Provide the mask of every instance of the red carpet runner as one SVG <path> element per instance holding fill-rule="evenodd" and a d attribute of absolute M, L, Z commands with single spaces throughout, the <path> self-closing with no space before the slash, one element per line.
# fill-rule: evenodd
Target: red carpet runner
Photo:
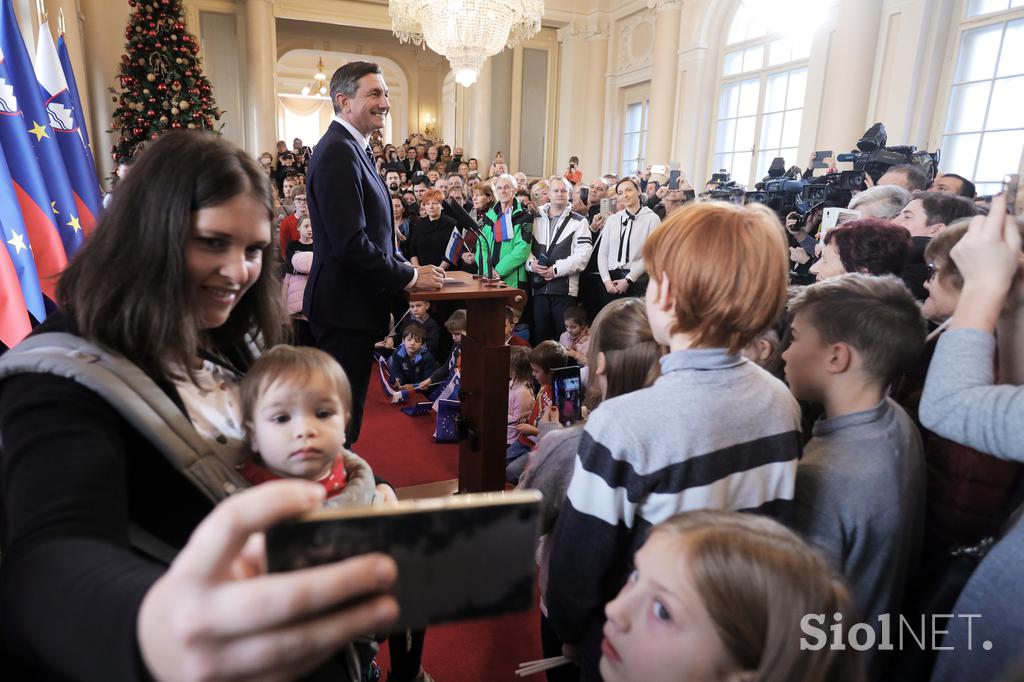
<path fill-rule="evenodd" d="M 437 682 L 500 682 L 524 679 L 534 682 L 544 682 L 543 672 L 525 679 L 513 674 L 519 662 L 542 658 L 539 636 L 539 610 L 535 607 L 531 612 L 490 619 L 432 627 L 427 632 L 423 665 Z M 365 407 L 364 420 L 359 441 L 353 449 L 370 463 L 377 475 L 387 480 L 397 488 L 456 478 L 458 466 L 458 450 L 456 445 L 440 445 L 433 442 L 434 414 L 411 418 L 400 412 L 399 407 L 385 402 L 374 376 Z M 383 670 L 388 669 L 386 644 L 378 659 Z"/>

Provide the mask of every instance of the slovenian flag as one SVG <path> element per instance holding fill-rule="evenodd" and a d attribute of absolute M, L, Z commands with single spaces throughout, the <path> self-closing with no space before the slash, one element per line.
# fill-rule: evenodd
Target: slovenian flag
<path fill-rule="evenodd" d="M 457 228 L 453 228 L 451 235 L 446 248 L 445 259 L 453 265 L 458 265 L 460 256 L 465 247 L 465 240 L 461 231 Z"/>
<path fill-rule="evenodd" d="M 0 76 L 6 83 L 0 83 L 0 90 L 9 91 L 24 117 L 21 136 L 29 139 L 35 159 L 27 159 L 10 152 L 5 143 L 5 153 L 12 177 L 20 184 L 20 164 L 37 162 L 49 194 L 49 209 L 56 221 L 66 256 L 70 259 L 83 244 L 83 230 L 90 226 L 75 200 L 70 181 L 54 130 L 50 124 L 50 114 L 43 102 L 33 65 L 25 46 L 13 7 L 13 0 L 0 0 L 0 49 L 3 53 L 5 74 Z M 42 247 L 42 239 L 38 245 L 34 233 L 31 237 L 34 250 Z M 41 277 L 45 278 L 50 274 L 45 267 L 38 267 Z"/>
<path fill-rule="evenodd" d="M 35 64 L 40 93 L 49 116 L 50 127 L 54 134 L 70 181 L 81 224 L 87 235 L 94 229 L 102 203 L 99 183 L 92 155 L 83 132 L 85 125 L 84 113 L 76 102 L 77 96 L 71 93 L 49 28 L 48 21 L 44 20 L 40 28 Z"/>
<path fill-rule="evenodd" d="M 395 389 L 392 384 L 393 378 L 386 360 L 378 354 L 375 354 L 375 359 L 378 365 L 380 382 L 383 390 L 385 399 L 392 404 L 404 403 L 409 397 L 409 391 Z"/>
<path fill-rule="evenodd" d="M 511 222 L 508 214 L 501 213 L 494 225 L 493 231 L 495 242 L 512 241 L 513 233 Z"/>

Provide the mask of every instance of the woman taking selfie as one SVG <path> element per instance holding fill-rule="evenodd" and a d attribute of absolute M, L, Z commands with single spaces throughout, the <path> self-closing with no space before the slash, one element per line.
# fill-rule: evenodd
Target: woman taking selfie
<path fill-rule="evenodd" d="M 7 374 L 0 383 L 0 487 L 3 562 L 0 566 L 0 614 L 4 649 L 18 656 L 23 678 L 67 678 L 104 680 L 218 678 L 260 675 L 273 679 L 294 678 L 326 663 L 339 667 L 332 679 L 350 679 L 351 667 L 333 655 L 356 635 L 378 629 L 397 615 L 395 601 L 381 596 L 344 609 L 328 608 L 379 591 L 395 579 L 393 561 L 376 555 L 285 575 L 265 576 L 261 531 L 277 522 L 317 507 L 325 495 L 322 485 L 296 481 L 277 482 L 239 493 L 216 506 L 107 400 L 73 379 L 38 373 Z M 86 244 L 62 276 L 57 294 L 63 313 L 51 316 L 29 339 L 51 332 L 69 333 L 127 360 L 157 385 L 209 443 L 220 465 L 230 468 L 245 456 L 234 386 L 257 350 L 277 343 L 286 324 L 278 282 L 272 271 L 270 178 L 245 153 L 214 134 L 172 131 L 147 146 Z M 0 373 L 18 352 L 16 348 L 0 361 Z"/>

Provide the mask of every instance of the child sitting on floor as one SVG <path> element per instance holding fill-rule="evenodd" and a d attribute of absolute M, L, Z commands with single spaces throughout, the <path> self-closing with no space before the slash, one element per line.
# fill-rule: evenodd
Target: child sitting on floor
<path fill-rule="evenodd" d="M 519 320 L 520 316 L 519 312 L 512 306 L 506 306 L 505 329 L 506 345 L 513 346 L 520 346 L 528 349 L 531 347 L 528 341 L 516 331 L 516 326 Z"/>
<path fill-rule="evenodd" d="M 532 410 L 527 421 L 516 426 L 518 434 L 517 439 L 507 448 L 506 461 L 506 480 L 513 484 L 517 483 L 527 463 L 527 453 L 535 447 L 538 436 L 540 418 L 553 404 L 552 376 L 555 369 L 566 366 L 567 357 L 564 347 L 555 341 L 546 340 L 530 351 L 529 359 L 533 378 L 541 386 L 535 398 Z"/>
<path fill-rule="evenodd" d="M 440 351 L 440 324 L 430 316 L 430 301 L 410 301 L 409 306 L 409 311 L 398 324 L 394 334 L 384 339 L 384 347 L 389 350 L 399 346 L 404 338 L 405 328 L 411 324 L 417 324 L 424 328 L 424 343 L 429 351 L 437 358 Z"/>
<path fill-rule="evenodd" d="M 430 377 L 430 383 L 436 384 L 444 381 L 450 377 L 461 372 L 461 345 L 463 336 L 466 331 L 466 309 L 456 309 L 444 324 L 445 328 L 452 337 L 452 349 L 447 363 L 439 366 Z"/>
<path fill-rule="evenodd" d="M 530 362 L 530 351 L 521 347 L 511 347 L 510 352 L 510 374 L 507 425 L 507 445 L 510 446 L 517 440 L 519 433 L 517 429 L 519 425 L 527 422 L 534 405 L 533 381 Z"/>
<path fill-rule="evenodd" d="M 320 482 L 327 490 L 327 506 L 356 506 L 372 504 L 375 496 L 375 479 L 369 466 L 363 459 L 344 448 L 346 424 L 352 401 L 350 384 L 341 366 L 329 355 L 315 348 L 279 345 L 266 352 L 257 360 L 241 382 L 241 411 L 248 444 L 257 459 L 239 464 L 239 472 L 254 485 L 282 478 L 298 478 Z"/>
<path fill-rule="evenodd" d="M 569 356 L 574 359 L 583 367 L 587 364 L 586 358 L 590 341 L 590 334 L 589 319 L 586 311 L 582 306 L 574 305 L 567 308 L 564 314 L 564 322 L 566 331 L 560 336 L 559 341 L 566 349 Z"/>
<path fill-rule="evenodd" d="M 426 331 L 423 326 L 416 323 L 410 323 L 403 329 L 402 345 L 390 356 L 389 363 L 392 376 L 393 387 L 400 390 L 426 389 L 431 384 L 431 376 L 438 368 L 438 364 L 430 350 L 424 347 L 426 336 Z"/>

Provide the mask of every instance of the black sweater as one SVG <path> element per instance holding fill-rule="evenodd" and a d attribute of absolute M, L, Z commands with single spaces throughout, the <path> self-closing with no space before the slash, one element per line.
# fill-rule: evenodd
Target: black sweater
<path fill-rule="evenodd" d="M 445 259 L 447 246 L 456 223 L 452 218 L 442 214 L 437 221 L 431 221 L 425 218 L 418 221 L 411 228 L 405 251 L 405 255 L 409 258 L 417 257 L 420 265 L 433 265 L 440 266 Z"/>

